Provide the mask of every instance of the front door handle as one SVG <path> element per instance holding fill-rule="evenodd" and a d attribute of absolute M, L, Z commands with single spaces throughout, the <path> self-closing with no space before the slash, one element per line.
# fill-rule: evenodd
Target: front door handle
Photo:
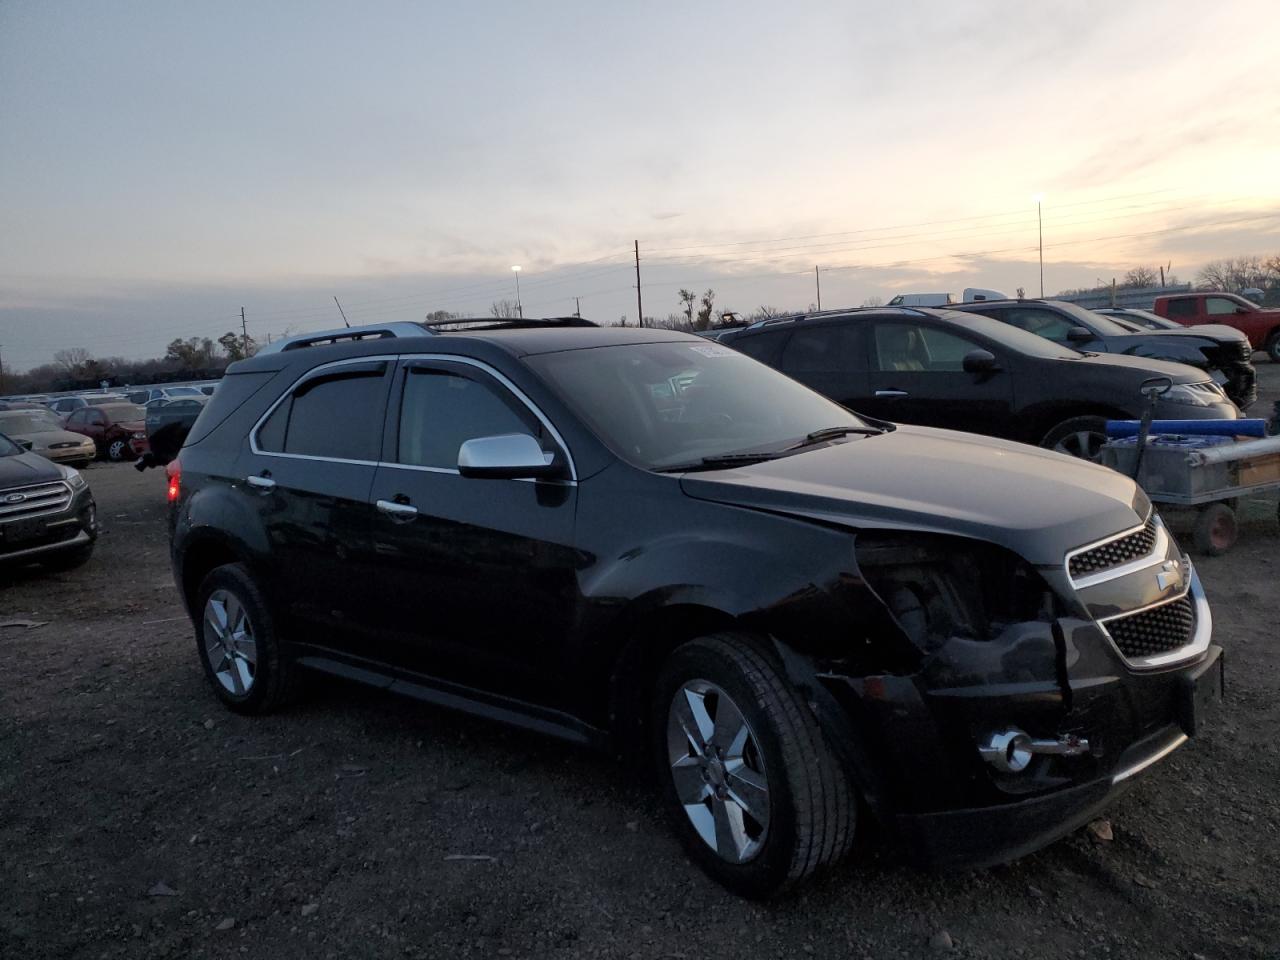
<path fill-rule="evenodd" d="M 900 398 L 909 396 L 907 391 L 896 389 L 875 390 L 875 397 L 880 398 Z"/>
<path fill-rule="evenodd" d="M 270 491 L 276 487 L 276 482 L 268 477 L 260 476 L 250 476 L 246 478 L 246 483 L 250 486 L 262 491 Z"/>
<path fill-rule="evenodd" d="M 379 511 L 395 520 L 407 520 L 417 516 L 418 510 L 413 504 L 384 500 L 376 500 L 376 506 Z"/>

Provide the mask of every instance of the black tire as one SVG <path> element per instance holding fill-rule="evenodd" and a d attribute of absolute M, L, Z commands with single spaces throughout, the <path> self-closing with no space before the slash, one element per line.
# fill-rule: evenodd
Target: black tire
<path fill-rule="evenodd" d="M 1280 331 L 1276 331 L 1270 335 L 1264 345 L 1264 350 L 1272 362 L 1280 363 Z"/>
<path fill-rule="evenodd" d="M 1193 532 L 1193 540 L 1199 552 L 1209 556 L 1218 556 L 1227 552 L 1235 543 L 1238 537 L 1238 527 L 1236 515 L 1228 504 L 1220 502 L 1210 504 L 1198 512 Z"/>
<path fill-rule="evenodd" d="M 123 439 L 117 439 L 108 443 L 105 450 L 106 457 L 113 462 L 119 462 L 125 459 L 130 453 L 127 441 Z"/>
<path fill-rule="evenodd" d="M 92 555 L 95 543 L 91 542 L 75 548 L 59 552 L 42 560 L 41 564 L 48 570 L 57 572 L 68 571 L 81 567 L 88 562 Z"/>
<path fill-rule="evenodd" d="M 195 611 L 195 637 L 197 654 L 206 676 L 217 697 L 230 709 L 241 714 L 257 715 L 269 713 L 293 701 L 297 695 L 299 670 L 284 649 L 268 604 L 245 565 L 234 563 L 217 567 L 206 576 L 198 589 Z M 225 673 L 228 679 L 220 679 L 211 660 L 218 654 L 205 654 L 209 643 L 206 632 L 206 617 L 209 612 L 209 600 L 216 593 L 232 596 L 244 611 L 249 621 L 256 659 L 251 672 L 251 682 L 245 685 L 242 673 L 231 674 L 231 670 L 241 670 L 233 664 Z M 246 689 L 240 691 L 230 688 L 237 683 Z"/>
<path fill-rule="evenodd" d="M 748 635 L 723 633 L 695 639 L 674 650 L 665 664 L 656 684 L 652 722 L 658 766 L 665 802 L 688 853 L 709 875 L 737 894 L 757 899 L 775 896 L 839 860 L 853 845 L 857 820 L 857 796 L 843 768 L 825 741 L 817 722 L 768 650 Z M 685 695 L 686 684 L 707 683 L 718 692 L 707 696 L 727 695 L 748 727 L 767 789 L 768 826 L 755 840 L 756 852 L 740 863 L 724 857 L 699 834 L 677 793 L 667 727 L 675 699 Z M 704 804 L 710 812 L 714 801 L 710 795 L 690 808 Z M 710 779 L 706 790 L 714 790 Z"/>
<path fill-rule="evenodd" d="M 1099 416 L 1079 416 L 1063 421 L 1049 431 L 1041 441 L 1040 446 L 1093 462 L 1100 462 L 1101 458 L 1100 449 L 1106 438 L 1106 418 Z"/>

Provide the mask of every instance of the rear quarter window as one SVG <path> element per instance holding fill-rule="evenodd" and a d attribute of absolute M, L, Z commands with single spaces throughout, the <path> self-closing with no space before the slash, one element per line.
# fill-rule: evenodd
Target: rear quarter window
<path fill-rule="evenodd" d="M 202 440 L 253 396 L 277 374 L 273 370 L 226 375 L 218 389 L 206 405 L 194 424 L 186 440 L 186 445 L 194 445 Z"/>
<path fill-rule="evenodd" d="M 742 336 L 732 339 L 727 345 L 750 357 L 773 367 L 778 367 L 781 348 L 786 338 L 783 334 L 772 332 Z"/>

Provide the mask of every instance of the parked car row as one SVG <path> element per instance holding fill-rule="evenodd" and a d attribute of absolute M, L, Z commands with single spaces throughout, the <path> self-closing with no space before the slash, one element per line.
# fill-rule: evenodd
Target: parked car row
<path fill-rule="evenodd" d="M 658 777 L 674 829 L 705 871 L 744 896 L 772 896 L 849 854 L 867 819 L 921 860 L 955 866 L 997 863 L 1033 851 L 1081 824 L 1204 727 L 1223 680 L 1209 608 L 1195 570 L 1139 487 L 1121 473 L 1024 443 L 891 421 L 916 419 L 1072 450 L 1105 416 L 1138 414 L 1144 381 L 1168 381 L 1161 414 L 1233 417 L 1237 408 L 1201 369 L 1123 353 L 1083 353 L 1000 319 L 943 309 L 878 309 L 787 318 L 729 332 L 720 343 L 672 331 L 594 327 L 580 320 L 515 320 L 356 328 L 294 338 L 233 366 L 166 473 L 174 576 L 194 624 L 194 654 L 215 696 L 237 713 L 263 714 L 290 702 L 305 671 L 320 671 L 616 752 Z"/>

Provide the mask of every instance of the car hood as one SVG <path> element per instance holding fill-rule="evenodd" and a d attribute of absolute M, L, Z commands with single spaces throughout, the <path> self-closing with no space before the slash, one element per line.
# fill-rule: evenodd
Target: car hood
<path fill-rule="evenodd" d="M 1204 372 L 1186 363 L 1163 360 L 1147 357 L 1116 353 L 1089 353 L 1083 358 L 1087 363 L 1126 368 L 1145 377 L 1166 376 L 1174 383 L 1204 382 L 1207 378 Z M 1115 346 L 1118 342 L 1128 338 L 1108 338 L 1108 344 Z M 1134 342 L 1140 342 L 1142 337 L 1135 335 Z M 1077 358 L 1064 362 L 1080 362 Z"/>
<path fill-rule="evenodd" d="M 16 456 L 0 456 L 0 490 L 63 479 L 63 471 L 50 461 L 35 453 L 26 453 Z"/>
<path fill-rule="evenodd" d="M 1217 324 L 1207 324 L 1181 329 L 1150 329 L 1141 334 L 1133 334 L 1134 337 L 1148 336 L 1165 337 L 1200 337 L 1211 340 L 1217 343 L 1238 343 L 1242 341 L 1248 341 L 1246 335 L 1241 331 L 1225 325 Z"/>
<path fill-rule="evenodd" d="M 1034 447 L 960 432 L 901 425 L 889 433 L 859 438 L 777 459 L 725 470 L 683 474 L 680 482 L 687 496 L 857 528 L 904 528 L 969 537 L 1000 544 L 1036 565 L 1061 565 L 1067 551 L 1141 524 L 1150 507 L 1147 497 L 1130 479 L 1107 468 Z"/>
<path fill-rule="evenodd" d="M 12 439 L 16 440 L 20 439 L 30 441 L 34 444 L 46 448 L 53 443 L 72 442 L 80 443 L 88 439 L 85 435 L 64 430 L 52 430 L 15 434 L 6 434 Z"/>

